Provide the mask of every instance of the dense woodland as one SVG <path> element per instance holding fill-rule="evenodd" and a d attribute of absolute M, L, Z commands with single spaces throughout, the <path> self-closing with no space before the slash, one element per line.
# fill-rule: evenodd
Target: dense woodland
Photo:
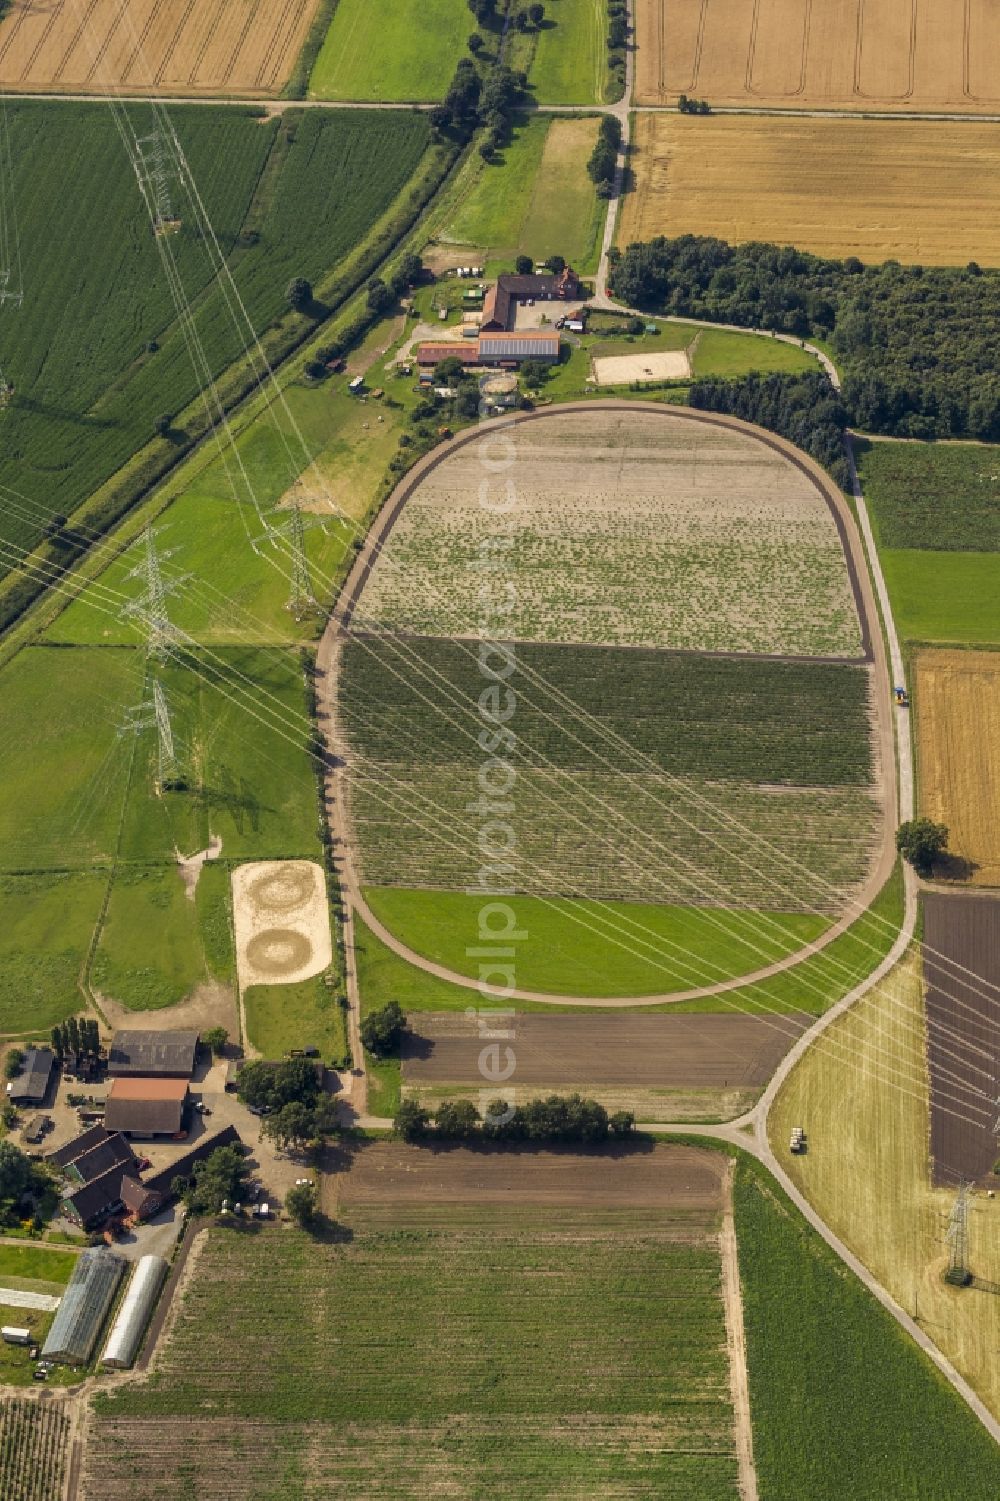
<path fill-rule="evenodd" d="M 615 259 L 611 278 L 615 296 L 628 304 L 688 316 L 829 339 L 843 377 L 843 398 L 851 425 L 870 432 L 917 438 L 964 436 L 1000 442 L 1000 272 L 982 270 L 973 262 L 964 269 L 905 267 L 894 261 L 870 267 L 856 259 L 828 260 L 789 248 L 756 242 L 734 247 L 716 238 L 685 236 L 632 244 Z"/>
<path fill-rule="evenodd" d="M 823 464 L 839 485 L 850 489 L 850 474 L 843 443 L 843 431 L 848 419 L 847 409 L 835 392 L 825 374 L 811 373 L 796 375 L 752 373 L 736 380 L 713 378 L 696 381 L 690 389 L 689 404 L 693 407 L 730 414 L 773 431 L 788 439 Z"/>

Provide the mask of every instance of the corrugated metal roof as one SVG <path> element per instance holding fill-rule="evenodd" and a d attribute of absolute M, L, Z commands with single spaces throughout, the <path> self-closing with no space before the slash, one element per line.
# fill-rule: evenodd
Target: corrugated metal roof
<path fill-rule="evenodd" d="M 167 1274 L 167 1263 L 163 1258 L 153 1255 L 146 1255 L 139 1260 L 105 1346 L 101 1359 L 103 1366 L 123 1369 L 131 1367 L 138 1352 L 143 1335 Z"/>
<path fill-rule="evenodd" d="M 109 1052 L 107 1072 L 111 1075 L 131 1074 L 136 1075 L 170 1074 L 189 1077 L 193 1071 L 198 1039 L 198 1032 L 181 1030 L 121 1030 L 114 1034 Z"/>
<path fill-rule="evenodd" d="M 523 332 L 512 332 L 504 334 L 481 334 L 479 342 L 480 358 L 507 359 L 526 359 L 542 357 L 558 358 L 560 342 L 558 334 Z"/>
<path fill-rule="evenodd" d="M 55 1054 L 48 1048 L 39 1049 L 31 1048 L 25 1054 L 22 1071 L 14 1080 L 9 1092 L 11 1100 L 21 1099 L 39 1101 L 44 1098 L 55 1062 Z"/>
<path fill-rule="evenodd" d="M 125 1270 L 126 1263 L 122 1258 L 103 1248 L 96 1248 L 81 1253 L 42 1350 L 43 1357 L 75 1364 L 86 1364 L 89 1360 L 98 1336 Z"/>

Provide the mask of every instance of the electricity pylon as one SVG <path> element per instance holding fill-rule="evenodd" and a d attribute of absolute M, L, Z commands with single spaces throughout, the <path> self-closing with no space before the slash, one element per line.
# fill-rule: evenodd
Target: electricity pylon
<path fill-rule="evenodd" d="M 305 544 L 305 532 L 319 526 L 326 530 L 322 518 L 311 517 L 307 523 L 299 506 L 292 506 L 288 514 L 276 525 L 272 519 L 268 521 L 268 536 L 272 541 L 287 543 L 292 569 L 287 607 L 297 620 L 303 619 L 306 615 L 318 612 L 320 608 L 313 586 Z"/>
<path fill-rule="evenodd" d="M 133 165 L 155 232 L 162 230 L 164 226 L 174 223 L 176 219 L 170 192 L 170 178 L 176 175 L 176 168 L 168 164 L 167 157 L 168 148 L 161 133 L 157 131 L 146 137 L 136 138 Z"/>
<path fill-rule="evenodd" d="M 153 679 L 152 697 L 129 711 L 127 721 L 119 727 L 119 737 L 129 733 L 136 734 L 155 727 L 157 733 L 158 755 L 158 768 L 157 785 L 160 793 L 178 782 L 178 764 L 168 702 L 163 688 L 158 679 Z"/>
<path fill-rule="evenodd" d="M 959 1286 L 965 1286 L 970 1282 L 972 1276 L 968 1264 L 968 1221 L 970 1184 L 963 1181 L 960 1186 L 957 1198 L 950 1215 L 946 1236 L 949 1249 L 949 1264 L 945 1280 Z"/>
<path fill-rule="evenodd" d="M 142 561 L 126 575 L 128 579 L 138 578 L 143 580 L 145 587 L 141 595 L 126 605 L 122 617 L 136 620 L 146 633 L 148 657 L 156 663 L 162 664 L 170 657 L 180 637 L 180 633 L 170 621 L 167 611 L 167 598 L 180 588 L 190 575 L 166 579 L 162 575 L 161 564 L 174 554 L 174 550 L 161 551 L 157 548 L 156 534 L 150 525 L 144 531 L 145 551 Z"/>

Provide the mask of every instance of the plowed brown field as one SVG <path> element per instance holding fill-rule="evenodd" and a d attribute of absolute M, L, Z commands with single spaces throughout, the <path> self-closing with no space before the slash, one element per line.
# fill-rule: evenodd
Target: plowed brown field
<path fill-rule="evenodd" d="M 0 85 L 31 91 L 99 92 L 108 87 L 167 93 L 238 93 L 245 96 L 273 94 L 286 82 L 318 6 L 318 0 L 13 0 L 0 31 Z"/>
<path fill-rule="evenodd" d="M 720 105 L 756 104 L 790 108 L 827 107 L 908 111 L 993 112 L 1000 108 L 1000 14 L 993 0 L 935 0 L 931 5 L 916 0 L 703 0 L 638 0 L 636 100 L 641 104 L 673 103 L 682 91 Z"/>
<path fill-rule="evenodd" d="M 949 826 L 949 853 L 958 861 L 967 862 L 970 879 L 977 885 L 1000 885 L 1000 653 L 933 650 L 919 652 L 916 667 L 916 702 L 920 813 Z"/>
<path fill-rule="evenodd" d="M 990 266 L 1000 265 L 1000 199 L 995 176 L 996 126 L 985 122 L 880 120 L 722 116 L 695 119 L 669 114 L 637 115 L 633 161 L 636 188 L 623 199 L 618 238 L 621 245 L 659 235 L 714 235 L 732 242 L 763 240 L 835 257 L 854 255 L 870 263 L 893 258 L 905 263 L 960 266 L 973 259 Z"/>

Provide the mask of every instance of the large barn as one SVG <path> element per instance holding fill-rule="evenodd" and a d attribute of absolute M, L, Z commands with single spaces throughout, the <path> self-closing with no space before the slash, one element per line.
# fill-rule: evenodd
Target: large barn
<path fill-rule="evenodd" d="M 194 1070 L 198 1044 L 198 1032 L 181 1030 L 120 1030 L 114 1034 L 109 1051 L 107 1071 L 110 1076 L 157 1076 L 190 1079 Z"/>

